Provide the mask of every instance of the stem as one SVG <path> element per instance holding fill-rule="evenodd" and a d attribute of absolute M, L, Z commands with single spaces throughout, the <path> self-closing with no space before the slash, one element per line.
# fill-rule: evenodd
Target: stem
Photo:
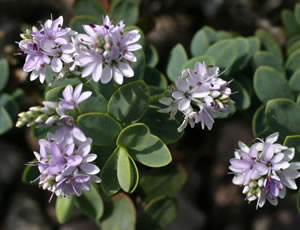
<path fill-rule="evenodd" d="M 157 101 L 161 98 L 167 95 L 168 92 L 166 90 L 164 93 L 158 94 L 150 97 L 150 103 L 156 102 Z"/>

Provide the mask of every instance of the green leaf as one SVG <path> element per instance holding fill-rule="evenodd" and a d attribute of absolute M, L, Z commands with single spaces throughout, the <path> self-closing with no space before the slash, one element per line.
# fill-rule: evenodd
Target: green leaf
<path fill-rule="evenodd" d="M 150 202 L 145 208 L 145 210 L 138 219 L 137 230 L 159 230 L 166 229 L 169 224 L 172 223 L 175 218 L 176 217 L 178 208 L 177 207 L 177 203 L 175 199 L 173 198 L 164 197 L 160 197 Z"/>
<path fill-rule="evenodd" d="M 168 164 L 172 161 L 172 157 L 166 145 L 157 137 L 153 135 L 150 135 L 145 143 L 142 144 L 133 149 L 128 149 L 128 151 L 131 157 L 142 164 L 151 167 L 160 167 L 164 166 Z"/>
<path fill-rule="evenodd" d="M 146 142 L 150 134 L 150 130 L 149 129 L 145 124 L 141 123 L 135 123 L 137 124 L 130 125 L 123 129 L 120 133 L 117 139 L 117 145 L 128 148 L 134 148 Z"/>
<path fill-rule="evenodd" d="M 155 198 L 163 195 L 168 196 L 174 196 L 182 187 L 185 183 L 187 179 L 187 174 L 185 170 L 182 165 L 178 164 L 170 164 L 170 165 L 162 168 L 156 169 L 152 169 L 146 172 L 144 176 L 141 178 L 138 190 L 141 195 L 143 200 L 147 202 Z"/>
<path fill-rule="evenodd" d="M 30 185 L 34 184 L 31 182 L 33 181 L 40 176 L 40 174 L 39 170 L 37 166 L 26 166 L 23 172 L 22 177 L 22 182 L 26 184 L 32 184 Z"/>
<path fill-rule="evenodd" d="M 134 77 L 130 78 L 125 78 L 124 81 L 123 85 L 129 82 L 135 81 L 138 80 L 143 80 L 144 76 L 144 73 L 146 65 L 146 59 L 145 54 L 143 49 L 138 49 L 140 50 L 134 51 L 134 55 L 136 56 L 137 61 L 132 63 L 131 66 L 134 71 Z M 139 27 L 135 26 L 127 26 L 124 31 L 124 33 L 126 33 L 132 30 L 138 30 L 141 37 L 137 43 L 138 44 L 139 44 L 143 47 L 146 45 L 145 40 L 144 34 L 142 30 Z"/>
<path fill-rule="evenodd" d="M 73 17 L 70 22 L 70 26 L 71 28 L 79 33 L 84 33 L 85 35 L 85 32 L 83 28 L 83 25 L 96 24 L 100 24 L 100 20 L 98 18 L 100 17 L 97 17 L 89 15 L 80 15 Z M 57 73 L 56 74 L 57 76 Z"/>
<path fill-rule="evenodd" d="M 232 38 L 232 34 L 226 31 L 217 31 L 216 33 L 217 41 L 224 40 Z"/>
<path fill-rule="evenodd" d="M 114 197 L 113 197 L 111 206 L 109 207 L 110 213 L 106 215 L 100 223 L 101 227 L 102 230 L 135 230 L 136 218 L 136 210 L 134 205 L 130 198 L 124 194 L 119 194 Z"/>
<path fill-rule="evenodd" d="M 200 30 L 193 36 L 191 43 L 190 49 L 192 56 L 200 56 L 204 54 L 208 48 L 209 46 L 209 41 L 204 31 Z"/>
<path fill-rule="evenodd" d="M 101 175 L 102 181 L 101 185 L 103 189 L 104 192 L 109 195 L 112 195 L 116 193 L 120 190 L 120 186 L 118 181 L 117 174 L 118 163 L 119 155 L 119 147 L 117 147 L 113 153 L 111 155 L 105 164 L 102 170 Z"/>
<path fill-rule="evenodd" d="M 291 77 L 289 81 L 289 86 L 294 90 L 300 92 L 300 70 L 297 70 Z"/>
<path fill-rule="evenodd" d="M 259 138 L 265 137 L 266 136 L 272 133 L 272 132 L 268 126 L 267 127 L 265 112 L 266 105 L 264 104 L 262 104 L 255 112 L 252 119 L 252 128 L 253 136 Z"/>
<path fill-rule="evenodd" d="M 168 83 L 166 78 L 161 72 L 156 69 L 150 67 L 146 67 L 145 71 L 144 80 L 147 85 L 154 86 L 166 89 L 168 87 Z"/>
<path fill-rule="evenodd" d="M 135 4 L 131 2 L 122 0 L 118 0 L 114 5 L 113 3 L 110 14 L 111 18 L 113 18 L 116 22 L 123 21 L 127 25 L 135 25 L 138 18 L 138 6 Z"/>
<path fill-rule="evenodd" d="M 300 105 L 300 94 L 299 94 L 296 101 L 297 104 Z"/>
<path fill-rule="evenodd" d="M 300 49 L 296 51 L 291 54 L 288 58 L 285 64 L 285 68 L 286 68 L 289 74 L 291 74 L 295 72 L 300 66 L 299 67 L 300 57 Z"/>
<path fill-rule="evenodd" d="M 298 41 L 294 42 L 291 46 L 288 47 L 287 52 L 287 56 L 291 56 L 294 52 L 298 51 L 298 50 L 300 47 L 300 41 Z"/>
<path fill-rule="evenodd" d="M 175 120 L 170 120 L 168 114 L 158 112 L 159 107 L 151 106 L 148 110 L 145 115 L 141 120 L 141 122 L 145 123 L 150 129 L 151 133 L 159 137 L 164 143 L 169 144 L 175 142 L 180 139 L 183 135 L 184 132 L 178 132 L 177 129 L 180 125 L 179 121 Z"/>
<path fill-rule="evenodd" d="M 136 166 L 134 162 L 128 154 L 126 148 L 120 147 L 119 150 L 119 156 L 117 164 L 118 164 L 117 169 L 117 175 L 120 186 L 125 192 L 133 192 L 137 186 L 139 178 L 139 174 Z"/>
<path fill-rule="evenodd" d="M 295 156 L 292 161 L 295 162 L 299 162 L 300 160 L 300 135 L 295 135 L 293 136 L 288 136 L 286 137 L 283 145 L 288 146 L 286 147 L 293 148 L 291 147 L 295 148 Z"/>
<path fill-rule="evenodd" d="M 74 13 L 76 16 L 81 15 L 88 15 L 100 19 L 101 17 L 106 15 L 106 12 L 102 5 L 96 0 L 76 0 L 73 6 L 74 12 Z"/>
<path fill-rule="evenodd" d="M 4 107 L 0 107 L 0 135 L 4 133 L 13 127 L 13 123 L 12 120 L 7 111 Z"/>
<path fill-rule="evenodd" d="M 216 65 L 220 67 L 222 70 L 226 69 L 228 70 L 239 56 L 239 47 L 236 41 L 232 40 L 233 39 L 229 39 L 227 40 L 222 40 L 215 43 L 214 45 L 210 46 L 208 50 L 206 51 L 205 56 L 211 56 L 215 59 L 216 63 Z M 223 75 L 227 75 L 230 71 L 226 71 Z"/>
<path fill-rule="evenodd" d="M 8 63 L 6 59 L 0 59 L 0 74 L 1 72 L 0 81 L 0 91 L 2 91 L 6 85 L 8 80 L 9 74 L 9 68 Z"/>
<path fill-rule="evenodd" d="M 107 105 L 107 101 L 105 97 L 103 95 L 93 88 L 87 85 L 84 85 L 82 91 L 82 92 L 87 91 L 91 91 L 92 95 L 85 101 L 81 103 L 80 104 L 79 106 L 81 113 L 102 112 L 106 112 Z M 50 89 L 46 94 L 45 99 L 48 101 L 59 101 L 60 98 L 62 98 L 62 93 L 65 88 L 65 86 L 61 86 L 53 89 Z M 77 85 L 73 85 L 74 90 L 76 86 Z"/>
<path fill-rule="evenodd" d="M 279 43 L 275 40 L 273 35 L 270 33 L 262 29 L 258 29 L 255 33 L 256 37 L 258 37 L 261 41 L 262 47 L 266 50 L 272 53 L 277 57 L 278 57 L 281 63 L 283 62 L 283 57 Z"/>
<path fill-rule="evenodd" d="M 231 73 L 235 73 L 244 69 L 252 56 L 249 55 L 250 47 L 247 39 L 240 37 L 239 37 L 235 39 L 238 49 L 238 55 L 236 60 L 231 69 Z"/>
<path fill-rule="evenodd" d="M 48 126 L 50 127 L 44 126 L 46 127 L 33 128 L 32 131 L 32 135 L 35 139 L 40 140 L 38 139 L 43 139 L 47 138 L 47 136 L 49 132 L 51 133 L 55 133 L 55 132 L 57 128 L 56 126 Z"/>
<path fill-rule="evenodd" d="M 254 78 L 254 88 L 256 93 L 258 97 L 262 102 L 266 102 L 270 100 L 270 99 L 279 98 L 288 98 L 293 99 L 294 97 L 292 92 L 284 75 L 271 67 L 265 66 L 261 66 L 263 67 L 259 67 L 255 73 Z"/>
<path fill-rule="evenodd" d="M 144 48 L 145 55 L 146 59 L 146 65 L 150 67 L 154 67 L 158 64 L 159 58 L 159 57 L 158 53 L 156 49 L 153 45 L 149 44 L 147 44 Z"/>
<path fill-rule="evenodd" d="M 205 62 L 206 65 L 214 65 L 212 66 L 216 65 L 216 62 L 214 58 L 210 56 L 199 56 L 188 60 L 189 61 L 186 61 L 182 67 L 182 69 L 188 69 L 186 68 L 194 69 L 194 67 L 196 63 L 197 62 L 201 62 L 201 63 Z"/>
<path fill-rule="evenodd" d="M 259 51 L 255 54 L 253 62 L 254 66 L 255 69 L 259 67 L 264 65 L 269 66 L 275 69 L 284 74 L 285 72 L 285 71 L 279 59 L 273 53 L 266 51 Z"/>
<path fill-rule="evenodd" d="M 12 96 L 6 93 L 2 93 L 1 95 L 0 93 L 0 107 L 4 107 L 9 114 L 12 119 L 16 119 L 17 117 L 17 115 L 20 109 L 18 104 L 16 102 Z"/>
<path fill-rule="evenodd" d="M 281 135 L 286 136 L 290 135 L 299 134 L 300 132 L 300 106 L 295 103 L 294 101 L 286 99 L 272 99 L 274 100 L 270 100 L 267 104 L 266 111 L 266 117 L 267 125 L 274 131 L 278 131 Z"/>
<path fill-rule="evenodd" d="M 144 82 L 139 80 L 139 81 L 132 82 L 122 86 L 116 90 L 110 99 L 108 103 L 108 110 L 111 115 L 123 123 L 128 124 L 135 121 L 139 120 L 145 113 L 147 111 L 150 100 L 150 94 L 149 90 L 147 86 Z"/>
<path fill-rule="evenodd" d="M 295 19 L 298 25 L 300 25 L 300 4 L 298 3 L 297 3 L 294 8 L 294 13 Z"/>
<path fill-rule="evenodd" d="M 203 26 L 201 30 L 205 33 L 207 38 L 209 42 L 209 44 L 212 44 L 216 42 L 217 40 L 217 35 L 216 31 L 212 28 L 208 26 Z"/>
<path fill-rule="evenodd" d="M 170 80 L 174 82 L 178 77 L 182 69 L 181 67 L 183 66 L 183 65 L 188 59 L 186 52 L 182 44 L 178 44 L 174 47 L 173 47 L 171 51 L 168 59 L 167 70 L 167 75 Z"/>
<path fill-rule="evenodd" d="M 68 221 L 72 214 L 74 203 L 74 199 L 72 196 L 70 199 L 66 197 L 57 197 L 56 202 L 56 216 L 59 223 L 62 224 L 66 223 Z"/>
<path fill-rule="evenodd" d="M 295 35 L 293 36 L 288 39 L 287 46 L 288 47 L 292 46 L 294 43 L 300 40 L 300 35 Z"/>
<path fill-rule="evenodd" d="M 247 38 L 247 39 L 249 47 L 248 56 L 248 61 L 252 61 L 251 60 L 256 53 L 260 48 L 260 40 L 255 37 L 251 37 Z"/>
<path fill-rule="evenodd" d="M 84 190 L 82 196 L 76 197 L 76 201 L 77 205 L 82 212 L 86 215 L 92 219 L 97 220 L 98 220 L 103 216 L 104 210 L 104 206 L 102 198 L 95 185 L 91 184 L 91 190 L 89 191 Z"/>
<path fill-rule="evenodd" d="M 110 116 L 106 114 L 102 113 L 87 113 L 79 116 L 77 120 L 78 125 L 80 129 L 84 132 L 86 136 L 91 137 L 93 140 L 93 144 L 98 145 L 112 145 L 114 144 L 117 137 L 122 128 L 122 126 Z"/>
<path fill-rule="evenodd" d="M 221 119 L 227 118 L 235 114 L 236 110 L 237 110 L 236 106 L 234 104 L 230 104 L 229 103 L 228 108 L 225 112 L 217 113 L 216 118 Z"/>
<path fill-rule="evenodd" d="M 281 13 L 281 19 L 284 26 L 288 33 L 289 34 L 293 34 L 297 32 L 298 26 L 294 15 L 292 11 L 291 10 L 283 9 Z"/>
<path fill-rule="evenodd" d="M 247 91 L 244 87 L 239 81 L 236 80 L 229 84 L 232 91 L 233 92 L 238 92 L 236 93 L 231 95 L 231 99 L 235 102 L 235 105 L 238 110 L 245 110 L 249 108 L 251 104 L 251 99 Z"/>

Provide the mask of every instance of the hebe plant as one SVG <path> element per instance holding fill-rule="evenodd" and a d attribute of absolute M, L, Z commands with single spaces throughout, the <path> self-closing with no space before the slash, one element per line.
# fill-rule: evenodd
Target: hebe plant
<path fill-rule="evenodd" d="M 66 222 L 71 215 L 74 205 L 91 218 L 103 229 L 164 229 L 176 217 L 177 205 L 174 196 L 186 180 L 185 169 L 180 165 L 172 162 L 172 157 L 167 145 L 177 141 L 184 133 L 177 130 L 181 123 L 194 125 L 202 110 L 207 110 L 206 118 L 199 117 L 201 123 L 211 129 L 214 118 L 227 118 L 242 110 L 256 109 L 253 118 L 253 136 L 266 139 L 249 147 L 240 142 L 234 158 L 230 161 L 230 169 L 234 174 L 233 183 L 243 185 L 247 201 L 257 200 L 257 207 L 262 207 L 266 200 L 277 206 L 277 197 L 284 198 L 286 188 L 297 189 L 294 179 L 300 176 L 298 170 L 300 121 L 299 116 L 299 75 L 298 64 L 300 33 L 300 6 L 296 5 L 295 12 L 283 11 L 282 16 L 284 25 L 283 32 L 288 40 L 284 56 L 280 45 L 270 32 L 258 28 L 253 37 L 245 37 L 225 31 L 217 31 L 204 25 L 194 36 L 190 45 L 191 59 L 181 44 L 175 45 L 170 54 L 167 67 L 167 78 L 157 69 L 158 55 L 154 47 L 146 43 L 142 30 L 137 27 L 139 1 L 113 1 L 109 13 L 98 3 L 92 0 L 86 1 L 77 0 L 74 5 L 75 16 L 71 21 L 71 28 L 81 34 L 87 33 L 91 37 L 81 36 L 78 42 L 84 43 L 84 47 L 71 61 L 68 56 L 62 58 L 62 54 L 69 54 L 81 45 L 73 41 L 77 36 L 74 32 L 69 39 L 75 47 L 65 47 L 62 40 L 55 40 L 54 49 L 60 49 L 59 53 L 46 52 L 52 43 L 38 44 L 42 50 L 35 50 L 51 57 L 43 59 L 41 67 L 36 68 L 27 63 L 24 68 L 27 72 L 36 71 L 32 76 L 32 80 L 39 77 L 42 82 L 45 75 L 45 101 L 43 106 L 31 108 L 29 112 L 21 113 L 17 126 L 27 125 L 34 126 L 34 135 L 40 140 L 41 152 L 35 153 L 36 159 L 24 171 L 23 182 L 31 183 L 36 178 L 42 188 L 49 190 L 57 195 L 56 206 L 57 217 L 60 223 Z M 101 72 L 98 68 L 99 60 L 89 52 L 97 49 L 106 58 L 105 51 L 98 49 L 111 50 L 111 40 L 104 36 L 97 47 L 93 47 L 89 39 L 93 38 L 93 33 L 86 30 L 96 29 L 102 24 L 101 15 L 106 29 L 110 29 L 110 20 L 104 18 L 106 14 L 115 19 L 114 23 L 124 20 L 126 26 L 120 35 L 135 33 L 132 44 L 137 44 L 132 50 L 136 58 L 123 60 L 128 51 L 124 49 L 119 59 L 101 59 Z M 170 119 L 166 112 L 167 99 L 161 98 L 169 98 L 180 111 Z M 23 35 L 25 39 L 36 42 L 35 29 Z M 191 75 L 200 76 L 203 82 L 193 85 L 189 80 Z M 28 45 L 19 43 L 25 54 L 30 55 Z M 183 93 L 180 88 L 188 82 L 192 84 Z M 229 92 L 219 95 L 223 87 L 228 88 Z M 63 26 L 59 24 L 54 30 L 62 30 Z M 110 71 L 115 71 L 110 77 L 106 74 Z M 168 80 L 172 83 L 172 87 L 168 88 Z M 219 83 L 211 85 L 211 80 Z M 60 141 L 68 143 L 62 146 Z M 89 25 L 84 30 L 82 25 Z M 57 60 L 53 58 L 61 58 L 61 62 Z M 41 35 L 45 35 L 45 28 Z M 44 166 L 48 171 L 43 171 Z"/>

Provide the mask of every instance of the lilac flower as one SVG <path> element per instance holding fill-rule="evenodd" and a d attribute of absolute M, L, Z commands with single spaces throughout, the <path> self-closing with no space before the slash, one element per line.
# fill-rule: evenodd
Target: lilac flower
<path fill-rule="evenodd" d="M 284 198 L 286 193 L 286 187 L 292 189 L 298 189 L 294 180 L 300 176 L 300 162 L 290 162 L 293 158 L 296 150 L 274 142 L 278 141 L 279 133 L 274 133 L 266 138 L 266 141 L 259 138 L 260 142 L 253 144 L 250 148 L 243 143 L 239 141 L 239 148 L 235 153 L 235 158 L 231 159 L 229 168 L 234 174 L 233 183 L 235 184 L 244 186 L 243 193 L 246 194 L 246 199 L 250 202 L 257 199 L 257 207 L 263 207 L 267 199 L 272 205 L 278 205 L 278 198 Z"/>
<path fill-rule="evenodd" d="M 220 76 L 218 67 L 213 67 L 205 65 L 205 63 L 196 62 L 194 68 L 195 69 L 188 69 L 182 70 L 178 78 L 175 82 L 175 87 L 171 88 L 169 100 L 163 98 L 160 102 L 169 107 L 158 110 L 164 113 L 170 112 L 172 119 L 179 109 L 184 114 L 185 118 L 182 124 L 177 130 L 182 132 L 189 122 L 192 128 L 196 123 L 201 123 L 202 130 L 206 127 L 211 130 L 214 122 L 214 118 L 220 113 L 226 112 L 229 104 L 234 103 L 230 98 L 231 90 L 229 87 L 229 83 L 218 77 Z"/>
<path fill-rule="evenodd" d="M 86 91 L 82 93 L 81 94 L 83 85 L 82 83 L 78 85 L 77 85 L 75 89 L 73 91 L 73 87 L 70 85 L 67 86 L 64 90 L 62 94 L 63 95 L 63 99 L 60 100 L 59 106 L 66 110 L 72 110 L 78 107 L 78 105 L 89 98 L 92 94 L 92 92 L 90 91 Z"/>
<path fill-rule="evenodd" d="M 173 120 L 175 119 L 175 116 L 178 110 L 178 101 L 177 101 L 172 98 L 168 97 L 162 97 L 164 98 L 160 98 L 159 101 L 160 103 L 165 105 L 168 106 L 168 107 L 158 110 L 158 112 L 165 113 L 170 113 L 170 119 Z"/>
<path fill-rule="evenodd" d="M 97 157 L 97 154 L 90 153 L 92 140 L 91 138 L 86 138 L 86 141 L 82 142 L 71 142 L 67 135 L 62 137 L 60 132 L 56 132 L 55 134 L 49 133 L 48 136 L 48 140 L 43 139 L 39 141 L 40 145 L 40 153 L 34 152 L 37 160 L 36 166 L 37 165 L 41 174 L 37 179 L 39 181 L 39 185 L 42 189 L 50 191 L 58 196 L 63 196 L 70 197 L 74 194 L 80 196 L 84 190 L 90 191 L 90 183 L 100 183 L 101 179 L 96 175 L 101 171 L 96 165 L 92 163 Z"/>
<path fill-rule="evenodd" d="M 105 84 L 109 82 L 113 78 L 116 83 L 121 84 L 123 83 L 123 77 L 134 77 L 134 72 L 130 65 L 130 62 L 136 62 L 136 56 L 132 53 L 142 47 L 136 43 L 141 37 L 138 30 L 129 31 L 124 36 L 123 31 L 125 25 L 121 22 L 115 26 L 113 25 L 108 16 L 103 19 L 103 25 L 98 25 L 92 24 L 82 26 L 86 34 L 77 34 L 78 50 L 76 57 L 76 64 L 84 68 L 82 74 L 83 79 L 84 78 L 92 74 L 92 79 L 96 82 L 100 81 Z"/>
<path fill-rule="evenodd" d="M 43 83 L 45 79 L 46 69 L 47 65 L 51 65 L 52 70 L 57 73 L 62 71 L 65 64 L 65 68 L 69 68 L 74 61 L 75 50 L 75 46 L 72 37 L 77 33 L 69 28 L 63 28 L 63 17 L 61 16 L 55 20 L 47 20 L 40 30 L 35 27 L 32 28 L 32 31 L 28 30 L 20 36 L 24 39 L 19 42 L 20 54 L 27 55 L 25 60 L 24 69 L 25 72 L 32 72 L 30 76 L 30 80 L 32 81 L 39 77 L 41 83 Z M 64 74 L 66 71 L 64 69 Z"/>

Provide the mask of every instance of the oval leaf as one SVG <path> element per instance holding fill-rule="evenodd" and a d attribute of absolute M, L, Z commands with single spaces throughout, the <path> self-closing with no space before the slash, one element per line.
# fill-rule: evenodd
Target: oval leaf
<path fill-rule="evenodd" d="M 8 63 L 6 59 L 0 59 L 0 74 L 1 72 L 0 81 L 0 91 L 2 91 L 6 85 L 8 80 L 9 74 L 9 68 Z"/>
<path fill-rule="evenodd" d="M 192 56 L 199 56 L 204 55 L 209 46 L 209 41 L 204 31 L 200 30 L 194 35 L 194 36 L 192 39 L 190 49 Z"/>
<path fill-rule="evenodd" d="M 149 129 L 146 125 L 141 123 L 137 123 L 137 124 L 130 125 L 123 129 L 120 133 L 117 140 L 117 145 L 122 146 L 128 148 L 136 148 L 136 147 L 141 145 L 146 142 L 150 134 L 150 130 Z"/>
<path fill-rule="evenodd" d="M 178 77 L 182 69 L 182 65 L 188 60 L 186 52 L 182 44 L 177 44 L 171 51 L 168 59 L 167 70 L 167 75 L 170 80 L 174 82 Z"/>
<path fill-rule="evenodd" d="M 65 197 L 57 197 L 56 202 L 56 216 L 59 223 L 62 224 L 66 223 L 69 219 L 71 217 L 74 203 L 74 199 L 72 196 L 70 199 Z"/>

